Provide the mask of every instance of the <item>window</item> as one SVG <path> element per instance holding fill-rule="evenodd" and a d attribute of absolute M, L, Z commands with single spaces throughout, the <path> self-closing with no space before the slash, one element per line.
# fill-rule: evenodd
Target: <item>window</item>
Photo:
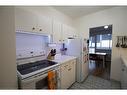
<path fill-rule="evenodd" d="M 109 27 L 105 28 L 105 26 L 96 27 L 92 28 L 90 28 L 90 31 L 89 36 L 90 34 L 89 43 L 89 52 L 92 53 L 98 52 L 111 53 L 112 45 L 112 25 L 106 25 Z"/>
<path fill-rule="evenodd" d="M 91 36 L 93 37 L 90 37 L 89 43 L 89 47 L 95 47 L 95 36 Z"/>
<path fill-rule="evenodd" d="M 111 49 L 112 47 L 112 43 L 111 34 L 104 34 L 102 35 L 96 35 L 96 49 Z"/>
<path fill-rule="evenodd" d="M 112 34 L 101 34 L 103 35 L 99 35 L 91 36 L 89 42 L 89 52 L 91 53 L 95 53 L 95 49 L 101 49 L 110 50 L 112 47 Z M 96 45 L 96 46 L 95 47 L 95 45 Z"/>
<path fill-rule="evenodd" d="M 89 48 L 90 46 L 89 51 L 91 53 L 95 53 L 95 36 L 91 36 L 93 37 L 90 37 L 89 44 Z"/>

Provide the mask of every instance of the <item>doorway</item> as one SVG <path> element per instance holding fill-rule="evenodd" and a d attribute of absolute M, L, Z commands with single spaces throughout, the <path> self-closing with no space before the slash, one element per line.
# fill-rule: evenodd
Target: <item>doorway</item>
<path fill-rule="evenodd" d="M 111 60 L 112 44 L 112 25 L 106 25 L 104 26 L 97 27 L 91 28 L 89 30 L 89 61 L 90 59 L 89 64 L 89 74 L 100 77 L 106 79 L 110 79 L 110 74 Z"/>

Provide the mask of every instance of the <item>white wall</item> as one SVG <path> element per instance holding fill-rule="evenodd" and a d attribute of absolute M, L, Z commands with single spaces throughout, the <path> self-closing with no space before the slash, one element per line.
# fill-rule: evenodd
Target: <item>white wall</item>
<path fill-rule="evenodd" d="M 115 47 L 116 41 L 116 36 L 121 35 L 127 35 L 127 7 L 116 7 L 109 9 L 94 13 L 80 18 L 75 21 L 74 22 L 74 26 L 79 30 L 80 34 L 80 36 L 84 38 L 88 38 L 89 36 L 89 28 L 100 26 L 112 24 L 113 25 L 113 29 L 112 33 L 113 31 L 112 37 L 113 43 L 112 52 L 111 69 L 111 73 L 110 75 L 111 79 L 114 79 L 119 81 L 120 79 L 121 72 L 120 71 L 121 68 L 119 67 L 121 66 L 120 63 L 120 56 L 123 55 L 127 56 L 127 49 L 119 49 Z"/>
<path fill-rule="evenodd" d="M 72 26 L 72 19 L 61 12 L 58 11 L 52 7 L 44 6 L 31 6 L 25 7 L 27 6 L 22 6 L 18 7 L 19 6 L 15 7 L 18 12 L 17 8 L 18 9 L 22 9 L 26 11 L 29 11 L 36 14 L 45 16 L 49 18 L 54 19 L 54 20 L 62 22 L 64 24 L 68 24 L 66 25 Z"/>
<path fill-rule="evenodd" d="M 16 70 L 16 56 L 15 39 L 15 26 L 14 19 L 15 21 L 14 16 L 14 8 L 12 7 L 0 7 L 0 89 L 16 89 L 17 87 L 17 79 L 16 75 L 17 77 Z"/>

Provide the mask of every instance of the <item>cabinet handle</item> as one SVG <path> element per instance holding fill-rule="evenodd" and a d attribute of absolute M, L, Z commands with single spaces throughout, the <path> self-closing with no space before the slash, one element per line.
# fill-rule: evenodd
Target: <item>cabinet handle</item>
<path fill-rule="evenodd" d="M 61 41 L 60 39 L 59 41 Z"/>
<path fill-rule="evenodd" d="M 34 26 L 32 29 L 33 30 L 35 30 Z"/>
<path fill-rule="evenodd" d="M 42 31 L 42 29 L 38 30 L 41 31 Z"/>
<path fill-rule="evenodd" d="M 70 68 L 67 70 L 70 71 L 72 69 Z"/>
<path fill-rule="evenodd" d="M 124 71 L 124 69 L 121 70 Z"/>
<path fill-rule="evenodd" d="M 61 79 L 59 78 L 57 78 L 57 81 L 61 81 Z"/>
<path fill-rule="evenodd" d="M 63 66 L 65 67 L 69 66 L 67 65 Z"/>

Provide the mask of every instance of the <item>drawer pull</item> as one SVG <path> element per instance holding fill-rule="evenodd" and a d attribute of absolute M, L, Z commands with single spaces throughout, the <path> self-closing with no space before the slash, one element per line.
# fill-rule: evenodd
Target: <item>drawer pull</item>
<path fill-rule="evenodd" d="M 42 29 L 38 30 L 41 31 L 42 31 Z"/>
<path fill-rule="evenodd" d="M 72 69 L 70 68 L 67 70 L 70 71 Z"/>
<path fill-rule="evenodd" d="M 32 29 L 33 30 L 35 30 L 34 26 Z"/>
<path fill-rule="evenodd" d="M 125 71 L 123 68 L 122 71 Z"/>
<path fill-rule="evenodd" d="M 63 66 L 65 67 L 69 66 L 67 65 Z"/>

